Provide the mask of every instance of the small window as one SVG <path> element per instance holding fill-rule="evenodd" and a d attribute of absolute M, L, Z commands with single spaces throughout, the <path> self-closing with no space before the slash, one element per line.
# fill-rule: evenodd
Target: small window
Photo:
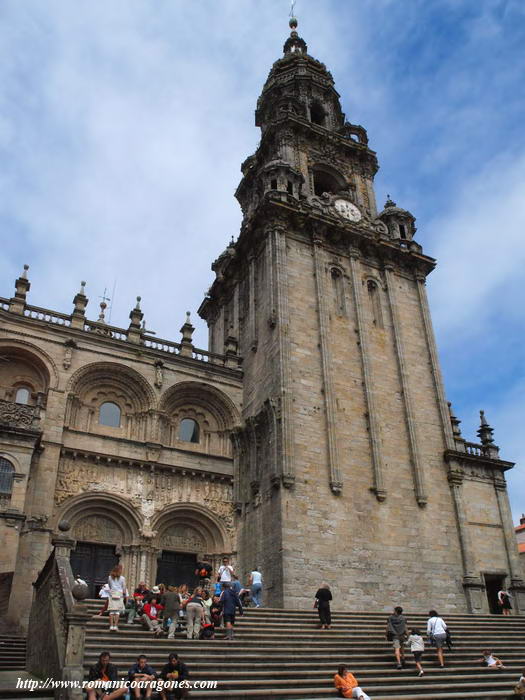
<path fill-rule="evenodd" d="M 0 457 L 0 500 L 10 500 L 12 489 L 14 472 L 14 468 L 10 461 L 4 458 Z"/>
<path fill-rule="evenodd" d="M 406 240 L 407 237 L 406 232 L 406 228 L 404 224 L 399 224 L 399 228 L 400 236 L 401 238 Z"/>
<path fill-rule="evenodd" d="M 99 415 L 99 424 L 111 427 L 120 427 L 121 419 L 121 410 L 119 406 L 112 402 L 105 402 L 100 406 Z"/>
<path fill-rule="evenodd" d="M 373 324 L 378 328 L 383 328 L 383 321 L 381 305 L 381 301 L 379 293 L 379 288 L 376 282 L 370 279 L 367 284 L 368 293 L 371 306 Z"/>
<path fill-rule="evenodd" d="M 27 405 L 29 403 L 31 395 L 31 390 L 26 387 L 19 387 L 16 392 L 15 403 Z"/>
<path fill-rule="evenodd" d="M 287 190 L 288 194 L 293 195 L 293 182 L 289 180 L 287 182 Z"/>
<path fill-rule="evenodd" d="M 199 442 L 199 425 L 195 420 L 186 418 L 180 422 L 179 431 L 179 439 L 186 442 L 197 443 Z"/>
<path fill-rule="evenodd" d="M 272 179 L 270 185 L 271 183 L 271 189 L 273 190 L 277 190 L 277 181 L 276 179 Z"/>
<path fill-rule="evenodd" d="M 334 268 L 331 270 L 331 274 L 335 303 L 336 311 L 337 315 L 342 316 L 346 315 L 346 309 L 344 287 L 342 274 L 338 269 Z"/>

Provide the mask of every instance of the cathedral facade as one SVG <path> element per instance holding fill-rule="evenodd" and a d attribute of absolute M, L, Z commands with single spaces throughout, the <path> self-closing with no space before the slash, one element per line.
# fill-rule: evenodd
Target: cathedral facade
<path fill-rule="evenodd" d="M 107 325 L 104 302 L 97 321 L 88 320 L 84 284 L 74 298 L 72 314 L 65 314 L 30 305 L 27 269 L 16 282 L 14 297 L 0 299 L 0 522 L 4 546 L 0 554 L 0 585 L 11 620 L 25 622 L 33 583 L 47 560 L 59 523 L 67 520 L 73 540 L 72 567 L 96 591 L 115 562 L 122 562 L 130 587 L 139 582 L 191 583 L 196 560 L 207 556 L 216 566 L 223 555 L 232 556 L 241 578 L 257 564 L 262 572 L 267 606 L 304 607 L 322 580 L 331 585 L 338 608 L 383 610 L 400 603 L 411 609 L 485 613 L 493 609 L 495 592 L 503 586 L 514 592 L 517 610 L 525 611 L 525 591 L 504 476 L 514 464 L 501 460 L 490 427 L 482 414 L 478 444 L 465 441 L 446 401 L 424 282 L 435 265 L 416 238 L 415 217 L 389 199 L 381 212 L 376 205 L 373 179 L 379 165 L 364 128 L 346 121 L 330 72 L 310 55 L 293 19 L 283 56 L 273 65 L 256 107 L 256 125 L 261 128 L 261 145 L 242 165 L 242 178 L 236 193 L 244 215 L 239 236 L 212 265 L 216 278 L 198 311 L 209 327 L 209 351 L 194 348 L 189 315 L 178 343 L 153 337 L 143 326 L 139 299 L 126 329 Z"/>

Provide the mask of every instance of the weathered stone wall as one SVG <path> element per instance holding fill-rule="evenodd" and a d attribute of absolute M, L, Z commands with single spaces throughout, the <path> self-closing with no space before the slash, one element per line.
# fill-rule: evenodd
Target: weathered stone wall
<path fill-rule="evenodd" d="M 118 544 L 126 567 L 130 586 L 140 577 L 154 578 L 158 553 L 172 547 L 161 541 L 163 528 L 179 528 L 187 521 L 186 544 L 202 542 L 200 553 L 215 556 L 236 551 L 232 498 L 232 462 L 229 432 L 239 422 L 241 390 L 240 372 L 178 355 L 172 356 L 103 335 L 40 322 L 23 316 L 4 314 L 0 335 L 0 349 L 6 356 L 23 359 L 15 378 L 39 383 L 41 449 L 35 450 L 35 437 L 0 442 L 0 453 L 15 463 L 16 477 L 10 502 L 10 512 L 0 520 L 4 546 L 0 562 L 0 572 L 14 571 L 10 608 L 12 621 L 28 615 L 32 584 L 50 553 L 50 536 L 61 517 L 94 517 L 91 536 L 99 523 L 99 532 L 91 541 Z M 114 428 L 98 423 L 98 407 L 103 400 L 115 400 L 122 408 L 121 426 Z M 178 424 L 183 417 L 192 417 L 201 427 L 199 444 L 186 443 L 178 438 Z M 103 519 L 112 507 L 118 543 Z M 4 369 L 4 384 L 12 381 Z M 11 388 L 3 390 L 9 401 Z"/>
<path fill-rule="evenodd" d="M 377 412 L 386 499 L 380 504 L 374 495 L 370 442 L 360 354 L 361 339 L 356 332 L 356 311 L 353 299 L 348 260 L 323 251 L 324 289 L 328 292 L 330 365 L 328 369 L 336 406 L 335 421 L 328 422 L 326 410 L 326 379 L 323 375 L 319 347 L 319 321 L 311 245 L 289 239 L 291 318 L 296 466 L 297 476 L 294 490 L 285 496 L 286 522 L 284 533 L 286 597 L 293 604 L 305 604 L 305 597 L 319 585 L 321 576 L 332 585 L 336 599 L 351 607 L 388 608 L 397 603 L 424 609 L 430 604 L 465 611 L 455 517 L 442 454 L 445 446 L 415 282 L 395 274 L 397 310 L 408 372 L 407 387 L 417 411 L 414 417 L 416 442 L 428 503 L 425 507 L 417 505 L 405 407 L 393 334 L 393 320 L 382 275 L 375 267 L 361 263 L 356 283 L 364 286 L 368 277 L 376 278 L 380 286 L 382 328 L 372 323 L 372 310 L 365 294 L 364 314 L 368 343 L 371 379 Z M 336 315 L 334 294 L 329 282 L 329 263 L 341 265 L 345 275 L 345 315 Z M 342 487 L 341 496 L 331 493 L 328 434 L 332 430 Z M 293 572 L 302 571 L 301 591 L 296 591 Z M 299 533 L 296 527 L 298 521 L 304 523 Z"/>

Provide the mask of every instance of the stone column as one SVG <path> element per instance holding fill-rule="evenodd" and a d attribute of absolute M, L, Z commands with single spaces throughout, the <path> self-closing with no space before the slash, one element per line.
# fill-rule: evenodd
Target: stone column
<path fill-rule="evenodd" d="M 331 491 L 336 495 L 341 493 L 343 484 L 339 467 L 339 458 L 337 438 L 337 416 L 332 377 L 332 362 L 327 321 L 329 316 L 326 303 L 325 272 L 322 260 L 322 240 L 314 233 L 313 242 L 313 248 L 317 298 L 319 329 L 319 339 L 320 343 L 324 398 L 326 417 L 326 427 L 328 446 L 329 480 Z"/>

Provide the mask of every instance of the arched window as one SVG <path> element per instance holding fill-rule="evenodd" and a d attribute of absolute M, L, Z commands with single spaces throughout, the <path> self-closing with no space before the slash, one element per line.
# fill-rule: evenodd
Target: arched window
<path fill-rule="evenodd" d="M 181 420 L 179 428 L 179 435 L 178 433 L 179 440 L 187 442 L 195 443 L 199 443 L 200 439 L 200 434 L 199 425 L 194 419 L 185 418 Z"/>
<path fill-rule="evenodd" d="M 9 502 L 11 498 L 14 473 L 14 468 L 10 461 L 0 456 L 0 504 Z"/>
<path fill-rule="evenodd" d="M 310 108 L 310 112 L 311 122 L 318 125 L 323 126 L 325 125 L 325 121 L 326 115 L 323 106 L 318 102 L 313 102 Z"/>
<path fill-rule="evenodd" d="M 120 427 L 121 421 L 121 410 L 119 406 L 112 402 L 106 402 L 101 405 L 99 411 L 99 424 L 111 427 Z"/>
<path fill-rule="evenodd" d="M 16 403 L 25 405 L 29 404 L 31 395 L 31 389 L 25 386 L 17 388 L 15 399 Z"/>
<path fill-rule="evenodd" d="M 313 174 L 314 184 L 314 192 L 316 196 L 321 196 L 325 192 L 333 194 L 337 193 L 342 187 L 335 176 L 325 170 L 319 169 L 315 169 Z"/>
<path fill-rule="evenodd" d="M 332 282 L 334 294 L 336 311 L 337 315 L 342 316 L 346 315 L 346 309 L 343 278 L 341 272 L 336 268 L 332 268 L 331 273 Z"/>
<path fill-rule="evenodd" d="M 379 292 L 379 288 L 376 282 L 370 279 L 367 283 L 368 294 L 371 306 L 373 324 L 378 328 L 383 328 L 383 322 L 380 297 Z"/>

